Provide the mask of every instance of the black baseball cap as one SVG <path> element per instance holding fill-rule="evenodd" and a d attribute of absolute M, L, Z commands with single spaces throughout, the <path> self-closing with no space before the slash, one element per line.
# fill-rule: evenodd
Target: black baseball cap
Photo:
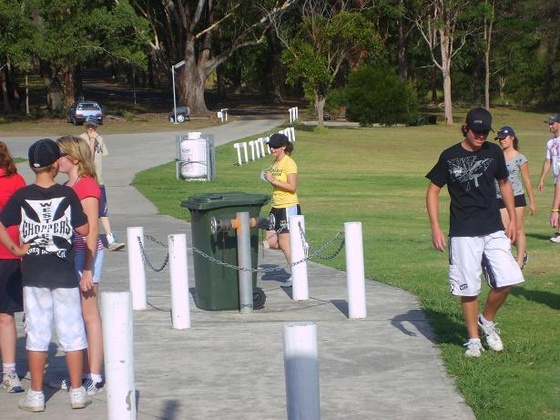
<path fill-rule="evenodd" d="M 271 135 L 267 143 L 269 147 L 276 148 L 283 147 L 281 146 L 286 146 L 290 143 L 289 139 L 286 135 L 278 133 Z"/>
<path fill-rule="evenodd" d="M 516 136 L 514 131 L 512 127 L 508 126 L 505 126 L 501 128 L 500 129 L 497 133 L 495 140 L 502 139 L 508 136 L 516 137 L 514 136 Z"/>
<path fill-rule="evenodd" d="M 31 168 L 42 168 L 47 167 L 53 164 L 61 157 L 61 153 L 59 147 L 56 142 L 51 139 L 45 138 L 37 141 L 30 146 L 28 153 L 29 164 Z"/>
<path fill-rule="evenodd" d="M 554 114 L 547 118 L 544 122 L 548 124 L 551 124 L 560 122 L 560 114 Z"/>
<path fill-rule="evenodd" d="M 477 132 L 492 131 L 492 116 L 490 112 L 486 109 L 481 107 L 471 108 L 466 117 L 466 124 L 472 131 Z"/>

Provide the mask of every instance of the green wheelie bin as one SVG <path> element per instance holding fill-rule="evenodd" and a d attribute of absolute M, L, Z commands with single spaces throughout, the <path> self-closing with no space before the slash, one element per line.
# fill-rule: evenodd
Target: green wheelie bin
<path fill-rule="evenodd" d="M 237 236 L 235 230 L 220 231 L 212 232 L 211 223 L 212 219 L 222 220 L 235 219 L 238 212 L 248 212 L 250 218 L 258 218 L 263 205 L 269 202 L 270 196 L 259 194 L 252 194 L 240 192 L 229 192 L 225 193 L 214 193 L 192 196 L 181 202 L 181 206 L 189 209 L 191 216 L 192 246 L 196 249 L 193 253 L 195 284 L 195 304 L 202 310 L 230 310 L 239 309 L 239 294 L 238 271 Z M 258 253 L 259 237 L 257 228 L 250 228 L 251 257 L 252 267 L 255 271 L 258 267 Z M 252 272 L 253 289 L 256 290 L 257 272 Z M 234 267 L 228 266 L 212 261 L 209 257 Z"/>

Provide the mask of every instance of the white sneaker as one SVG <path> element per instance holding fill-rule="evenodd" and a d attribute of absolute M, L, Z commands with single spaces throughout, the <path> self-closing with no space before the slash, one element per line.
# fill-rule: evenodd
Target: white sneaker
<path fill-rule="evenodd" d="M 496 325 L 493 321 L 488 325 L 484 325 L 481 319 L 481 315 L 479 315 L 478 320 L 478 324 L 480 328 L 483 332 L 487 343 L 489 348 L 493 350 L 498 352 L 503 350 L 503 344 L 499 335 L 500 331 L 496 326 Z"/>
<path fill-rule="evenodd" d="M 556 243 L 560 243 L 560 233 L 555 233 L 550 239 L 551 242 Z"/>
<path fill-rule="evenodd" d="M 471 339 L 466 343 L 463 345 L 467 347 L 467 348 L 465 352 L 465 356 L 468 357 L 480 357 L 482 352 L 484 349 L 481 343 L 480 339 Z"/>
<path fill-rule="evenodd" d="M 20 401 L 18 405 L 20 409 L 31 412 L 41 412 L 45 411 L 45 401 L 44 394 L 41 392 L 33 396 L 30 396 L 31 389 L 25 395 Z"/>
<path fill-rule="evenodd" d="M 104 388 L 104 381 L 95 382 L 91 379 L 89 378 L 83 380 L 83 387 L 85 388 L 88 395 L 91 396 L 95 395 L 101 392 L 103 392 Z"/>
<path fill-rule="evenodd" d="M 292 286 L 292 277 L 290 276 L 286 281 L 281 284 L 281 287 L 284 288 L 291 288 Z"/>
<path fill-rule="evenodd" d="M 89 397 L 86 390 L 82 385 L 78 389 L 71 388 L 69 393 L 70 397 L 71 407 L 74 409 L 81 409 L 86 407 L 92 403 L 92 401 Z"/>
<path fill-rule="evenodd" d="M 114 241 L 108 244 L 108 250 L 111 251 L 118 251 L 123 249 L 126 245 L 124 243 L 116 242 L 118 241 Z"/>
<path fill-rule="evenodd" d="M 2 378 L 2 385 L 1 383 L 2 388 L 6 389 L 8 393 L 20 393 L 24 391 L 22 387 L 18 376 L 16 372 L 10 373 L 3 373 Z"/>

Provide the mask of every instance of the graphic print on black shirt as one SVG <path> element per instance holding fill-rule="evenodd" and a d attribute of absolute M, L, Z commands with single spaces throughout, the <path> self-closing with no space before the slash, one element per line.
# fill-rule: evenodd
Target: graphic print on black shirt
<path fill-rule="evenodd" d="M 74 229 L 87 224 L 87 217 L 75 192 L 69 187 L 56 184 L 46 188 L 32 184 L 18 190 L 8 201 L 0 214 L 0 222 L 6 226 L 18 225 L 22 241 L 29 244 L 30 248 L 22 260 L 22 277 L 23 285 L 32 287 L 69 288 L 77 287 L 79 281 L 74 266 L 74 247 L 73 243 Z"/>
<path fill-rule="evenodd" d="M 496 191 L 495 180 L 502 180 L 507 179 L 508 173 L 503 153 L 500 147 L 493 143 L 485 142 L 479 151 L 469 151 L 463 148 L 460 142 L 443 151 L 434 167 L 430 170 L 426 176 L 432 183 L 441 188 L 446 184 L 450 197 L 450 213 L 449 236 L 453 237 L 462 236 L 483 236 L 503 229 L 498 202 L 496 198 Z"/>
<path fill-rule="evenodd" d="M 71 219 L 70 208 L 67 200 L 63 197 L 56 197 L 48 200 L 26 200 L 27 205 L 22 212 L 22 219 L 20 227 L 20 234 L 24 243 L 29 243 L 31 244 L 28 254 L 38 255 L 47 254 L 54 254 L 60 258 L 68 258 L 67 252 L 71 249 L 72 242 L 73 230 L 70 223 Z"/>
<path fill-rule="evenodd" d="M 489 167 L 493 160 L 489 158 L 478 160 L 476 156 L 466 156 L 448 160 L 449 172 L 453 182 L 467 183 L 466 190 L 470 191 L 472 184 L 475 188 L 479 188 L 478 178 L 483 175 L 483 172 Z M 472 183 L 469 181 L 475 181 Z"/>

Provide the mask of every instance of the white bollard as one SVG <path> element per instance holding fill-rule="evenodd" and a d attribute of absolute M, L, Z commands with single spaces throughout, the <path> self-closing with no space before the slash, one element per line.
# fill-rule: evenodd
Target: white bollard
<path fill-rule="evenodd" d="M 255 142 L 253 141 L 249 141 L 248 144 L 251 150 L 251 160 L 254 161 L 255 161 Z"/>
<path fill-rule="evenodd" d="M 224 122 L 223 117 L 223 113 L 220 111 L 218 111 L 217 114 L 217 118 L 221 120 L 220 121 L 223 123 Z"/>
<path fill-rule="evenodd" d="M 101 298 L 102 319 L 103 325 L 104 361 L 106 380 L 106 393 L 108 416 L 109 420 L 137 419 L 133 348 L 133 323 L 131 299 L 131 292 L 103 292 Z"/>
<path fill-rule="evenodd" d="M 362 227 L 361 222 L 349 222 L 344 223 L 345 233 L 345 245 L 346 263 L 349 319 L 361 319 L 366 318 L 367 314 L 366 306 L 365 289 L 364 259 L 363 254 Z"/>
<path fill-rule="evenodd" d="M 224 122 L 224 119 L 226 123 L 228 120 L 228 114 L 229 108 L 223 108 L 225 109 L 221 109 L 222 119 L 223 117 L 222 122 Z"/>
<path fill-rule="evenodd" d="M 289 109 L 289 122 L 291 123 L 295 122 L 296 118 L 296 109 L 297 108 L 293 107 Z"/>
<path fill-rule="evenodd" d="M 249 162 L 248 153 L 247 142 L 243 142 L 242 144 L 243 150 L 244 148 L 244 152 L 245 162 L 247 163 Z"/>
<path fill-rule="evenodd" d="M 267 136 L 263 138 L 263 140 L 265 144 L 265 149 L 268 155 L 272 154 L 271 153 L 270 147 L 268 146 L 268 142 L 270 138 L 271 137 Z"/>
<path fill-rule="evenodd" d="M 299 118 L 298 107 L 293 107 L 289 109 L 289 113 L 290 119 L 289 117 L 289 122 L 292 123 L 298 120 Z"/>
<path fill-rule="evenodd" d="M 234 146 L 237 152 L 238 164 L 240 166 L 242 165 L 241 148 L 241 143 L 235 143 Z"/>
<path fill-rule="evenodd" d="M 128 259 L 129 274 L 130 290 L 132 294 L 132 306 L 134 310 L 143 310 L 147 309 L 145 269 L 140 244 L 141 242 L 143 249 L 144 240 L 143 227 L 129 227 L 127 230 L 127 237 Z M 139 242 L 138 238 L 140 238 L 140 243 Z"/>
<path fill-rule="evenodd" d="M 254 142 L 256 158 L 259 159 L 264 155 L 261 156 L 259 140 L 255 140 Z"/>
<path fill-rule="evenodd" d="M 283 130 L 282 129 L 282 133 L 287 136 L 290 143 L 292 142 L 291 131 L 289 127 L 288 127 Z"/>
<path fill-rule="evenodd" d="M 295 128 L 293 127 L 288 127 L 288 129 L 287 129 L 289 134 L 288 136 L 290 140 L 292 143 L 296 141 L 295 132 Z"/>
<path fill-rule="evenodd" d="M 257 141 L 259 148 L 261 156 L 261 157 L 265 157 L 265 139 L 261 137 L 262 138 L 258 138 Z"/>
<path fill-rule="evenodd" d="M 300 262 L 306 258 L 307 254 L 306 249 L 305 234 L 305 227 L 304 216 L 298 215 L 289 218 L 289 235 L 291 255 L 292 294 L 292 299 L 296 301 L 303 301 L 309 299 L 307 265 L 307 261 Z M 299 261 L 299 263 L 295 265 L 293 264 Z"/>
<path fill-rule="evenodd" d="M 286 394 L 287 416 L 288 420 L 320 420 L 320 392 L 319 369 L 317 342 L 317 329 L 315 323 L 307 323 L 288 324 L 283 327 L 283 340 L 284 362 Z"/>
<path fill-rule="evenodd" d="M 189 292 L 186 234 L 168 235 L 169 255 L 169 261 L 171 281 L 171 293 L 172 307 L 171 311 L 172 321 L 172 325 L 174 329 L 185 329 L 191 327 L 190 313 Z"/>

